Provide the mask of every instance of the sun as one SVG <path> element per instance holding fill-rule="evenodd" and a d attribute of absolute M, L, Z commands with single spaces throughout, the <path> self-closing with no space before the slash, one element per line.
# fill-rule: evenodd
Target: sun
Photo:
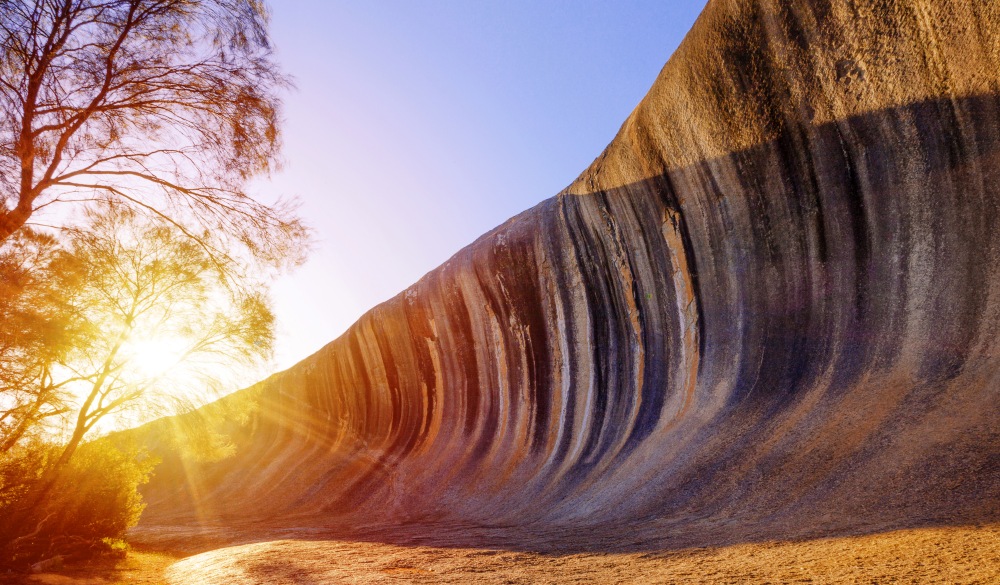
<path fill-rule="evenodd" d="M 123 349 L 123 355 L 131 368 L 146 378 L 152 378 L 161 376 L 167 373 L 181 362 L 188 348 L 186 340 L 178 337 L 168 337 L 164 336 L 131 341 Z"/>

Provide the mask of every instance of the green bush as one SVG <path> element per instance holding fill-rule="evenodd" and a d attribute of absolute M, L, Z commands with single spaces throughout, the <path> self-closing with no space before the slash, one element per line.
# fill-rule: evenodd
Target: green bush
<path fill-rule="evenodd" d="M 43 559 L 62 554 L 69 561 L 103 555 L 124 556 L 125 549 L 121 540 L 126 530 L 136 524 L 145 506 L 137 489 L 147 481 L 157 461 L 144 450 L 129 444 L 117 444 L 107 438 L 84 444 L 66 466 L 56 471 L 49 467 L 59 450 L 51 445 L 34 445 L 0 462 L 0 481 L 7 482 L 0 487 L 0 516 L 13 520 L 3 526 L 2 542 L 6 544 L 0 558 L 14 565 L 25 566 Z M 25 473 L 20 482 L 10 480 L 14 471 Z"/>

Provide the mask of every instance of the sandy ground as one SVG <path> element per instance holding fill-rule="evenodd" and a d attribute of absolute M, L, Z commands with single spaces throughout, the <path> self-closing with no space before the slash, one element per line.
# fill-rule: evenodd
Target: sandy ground
<path fill-rule="evenodd" d="M 180 559 L 181 553 L 135 551 L 124 561 L 111 564 L 69 567 L 59 571 L 0 581 L 30 585 L 291 585 L 394 583 L 530 584 L 539 583 L 703 583 L 712 584 L 761 583 L 818 583 L 911 584 L 942 583 L 990 585 L 1000 583 L 1000 524 L 986 526 L 908 529 L 863 536 L 815 539 L 797 542 L 763 542 L 717 547 L 618 553 L 543 553 L 502 549 L 390 544 L 317 538 L 272 540 L 219 548 Z"/>
<path fill-rule="evenodd" d="M 511 584 L 556 583 L 1000 583 L 1000 525 L 975 528 L 935 528 L 904 530 L 874 535 L 793 542 L 773 542 L 656 552 L 613 554 L 590 553 L 559 555 L 501 550 L 410 546 L 328 540 L 276 540 L 218 549 L 184 559 L 167 568 L 165 575 L 169 584 L 239 585 L 260 584 L 354 584 L 408 582 L 423 583 L 486 583 Z"/>

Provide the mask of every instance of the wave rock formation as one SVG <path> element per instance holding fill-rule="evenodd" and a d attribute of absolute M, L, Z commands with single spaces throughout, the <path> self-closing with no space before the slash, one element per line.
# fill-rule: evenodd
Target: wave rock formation
<path fill-rule="evenodd" d="M 993 521 L 1000 518 L 1000 4 L 974 0 L 713 0 L 606 151 L 564 191 L 486 234 L 404 292 L 371 310 L 345 334 L 300 364 L 216 405 L 250 405 L 248 414 L 216 424 L 237 446 L 235 456 L 201 464 L 168 452 L 148 493 L 147 523 L 165 523 L 196 513 L 220 522 L 250 521 L 292 526 L 433 520 L 503 527 L 712 522 L 719 526 L 846 528 Z"/>

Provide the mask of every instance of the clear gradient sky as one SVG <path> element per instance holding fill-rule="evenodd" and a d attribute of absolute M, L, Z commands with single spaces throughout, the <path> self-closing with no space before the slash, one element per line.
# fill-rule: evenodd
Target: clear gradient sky
<path fill-rule="evenodd" d="M 265 199 L 277 194 L 298 197 L 302 214 L 315 231 L 317 243 L 308 263 L 276 284 L 274 294 L 279 325 L 276 365 L 283 370 L 336 338 L 367 310 L 399 293 L 480 235 L 564 188 L 598 156 L 646 92 L 703 7 L 705 0 L 534 1 L 406 0 L 271 0 L 277 59 L 298 87 L 285 99 L 284 170 L 256 188 Z"/>

